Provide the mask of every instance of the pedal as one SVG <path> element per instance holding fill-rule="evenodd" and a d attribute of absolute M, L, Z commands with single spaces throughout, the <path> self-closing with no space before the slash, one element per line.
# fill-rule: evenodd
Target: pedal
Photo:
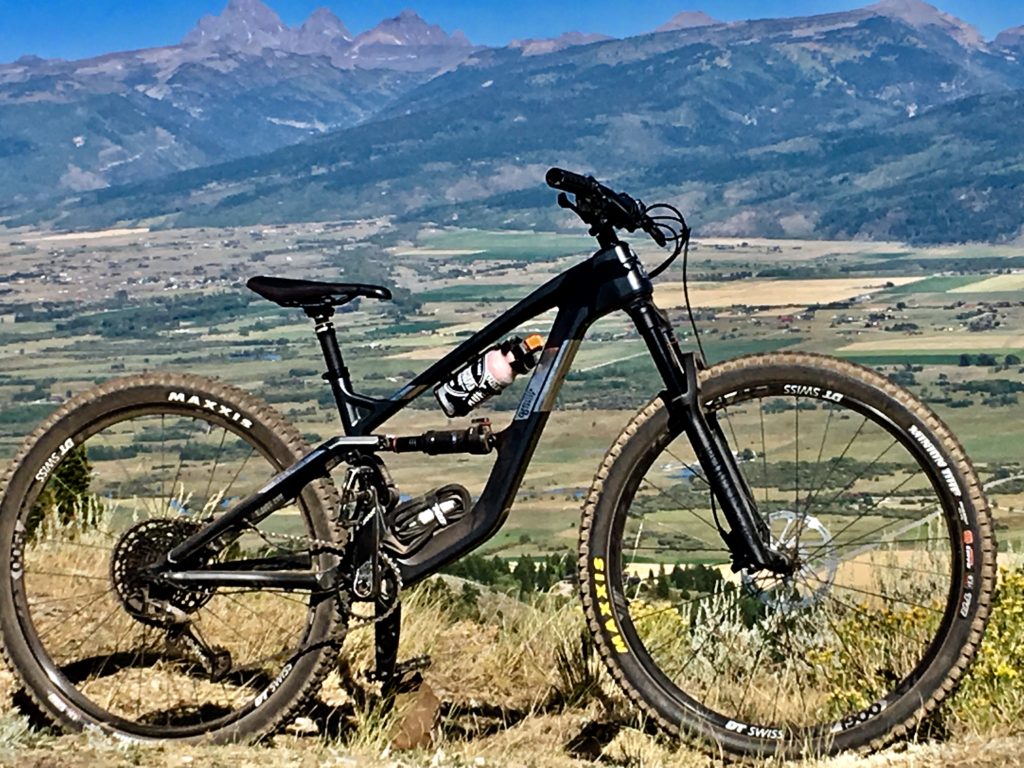
<path fill-rule="evenodd" d="M 408 673 L 424 671 L 432 665 L 432 658 L 428 655 L 422 655 L 396 664 L 395 671 L 396 676 Z"/>
<path fill-rule="evenodd" d="M 433 661 L 428 654 L 397 663 L 393 672 L 385 679 L 373 669 L 368 669 L 365 673 L 366 679 L 373 683 L 382 683 L 383 695 L 394 695 L 408 692 L 416 689 L 423 681 L 421 672 L 430 667 Z"/>

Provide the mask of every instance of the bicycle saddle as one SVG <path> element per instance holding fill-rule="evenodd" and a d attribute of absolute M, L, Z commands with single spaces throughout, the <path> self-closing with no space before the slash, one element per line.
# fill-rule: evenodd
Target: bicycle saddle
<path fill-rule="evenodd" d="M 382 286 L 354 283 L 335 283 L 268 276 L 258 276 L 249 279 L 246 284 L 248 288 L 263 297 L 284 307 L 297 307 L 302 308 L 326 306 L 336 307 L 347 303 L 358 297 L 364 297 L 390 301 L 392 297 L 391 291 Z"/>

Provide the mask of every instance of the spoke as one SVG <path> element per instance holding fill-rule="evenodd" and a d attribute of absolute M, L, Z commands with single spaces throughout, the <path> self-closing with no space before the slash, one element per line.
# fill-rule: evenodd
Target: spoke
<path fill-rule="evenodd" d="M 266 612 L 261 613 L 256 611 L 233 597 L 231 593 L 221 593 L 224 598 L 256 617 L 262 622 L 273 624 L 274 628 L 282 632 L 285 636 L 289 636 L 291 633 L 281 625 L 275 621 L 270 620 Z"/>
<path fill-rule="evenodd" d="M 748 695 L 761 659 L 764 654 L 766 647 L 766 643 L 761 643 L 749 668 L 749 675 L 737 708 L 737 715 L 742 716 L 746 715 L 744 707 L 746 703 Z"/>
<path fill-rule="evenodd" d="M 74 595 L 57 597 L 51 597 L 43 599 L 28 597 L 26 598 L 30 609 L 43 605 L 60 602 L 63 602 L 85 598 L 102 596 L 110 592 L 109 588 L 105 589 L 99 590 Z"/>
<path fill-rule="evenodd" d="M 310 605 L 308 600 L 303 600 L 295 597 L 292 590 L 285 590 L 269 588 L 260 588 L 240 589 L 229 588 L 219 590 L 218 595 L 252 593 L 258 592 L 272 595 L 278 599 L 285 600 L 309 609 Z"/>
<path fill-rule="evenodd" d="M 110 661 L 118 655 L 122 641 L 139 626 L 133 623 L 129 623 L 128 625 L 115 640 L 112 651 L 102 663 L 97 671 L 90 679 L 95 680 L 108 676 L 104 674 Z M 113 670 L 113 674 L 116 678 L 116 682 L 113 688 L 109 693 L 104 709 L 110 712 L 114 700 L 124 684 L 124 680 L 125 676 L 116 674 L 122 670 L 118 668 Z M 137 651 L 132 661 L 138 658 Z"/>
<path fill-rule="evenodd" d="M 827 483 L 831 478 L 836 468 L 846 456 L 854 442 L 863 430 L 867 423 L 867 416 L 864 416 L 859 426 L 843 449 L 839 456 L 830 461 L 829 468 L 825 476 L 817 488 L 812 489 L 808 495 L 808 499 L 805 505 L 805 511 L 809 511 L 812 507 L 814 502 L 819 494 L 827 487 Z"/>
<path fill-rule="evenodd" d="M 857 535 L 843 543 L 842 547 L 847 547 L 866 539 L 894 526 L 901 522 L 902 518 L 898 518 L 863 534 Z M 940 516 L 941 509 L 932 512 L 919 520 L 913 521 L 894 531 L 893 535 L 897 536 L 926 524 Z M 837 541 L 841 535 L 851 528 L 857 522 L 868 516 L 868 512 L 873 511 L 877 506 L 877 504 L 856 516 L 833 535 L 831 542 Z M 820 546 L 808 553 L 807 558 L 811 559 L 829 546 L 825 544 Z"/>
<path fill-rule="evenodd" d="M 229 492 L 235 483 L 251 457 L 255 454 L 255 447 L 250 446 L 250 450 L 240 465 L 227 486 L 223 492 L 223 499 L 229 499 Z"/>
<path fill-rule="evenodd" d="M 944 610 L 940 610 L 928 605 L 894 595 L 871 591 L 835 582 L 831 584 L 819 578 L 812 574 L 807 574 L 807 580 L 816 582 L 829 587 L 829 589 L 842 589 L 846 591 L 867 596 L 879 598 L 903 604 L 911 607 L 920 608 L 940 615 L 944 613 Z"/>
<path fill-rule="evenodd" d="M 895 446 L 899 443 L 894 439 L 891 443 L 853 478 L 847 485 L 835 494 L 825 503 L 826 507 L 834 502 L 853 486 L 857 482 Z M 836 538 L 847 530 L 859 520 L 864 517 L 864 512 L 857 516 L 832 537 Z M 813 505 L 809 504 L 805 507 L 805 512 L 809 513 Z"/>
<path fill-rule="evenodd" d="M 678 606 L 674 604 L 671 604 L 662 608 L 650 611 L 632 619 L 635 624 L 653 616 L 660 615 L 670 611 L 677 611 Z"/>
<path fill-rule="evenodd" d="M 705 690 L 709 692 L 714 691 L 719 691 L 718 683 L 721 678 L 723 671 L 726 666 L 725 664 L 716 664 L 715 672 L 711 681 L 705 686 Z M 732 657 L 739 634 L 738 633 L 727 633 L 732 635 L 728 642 L 728 646 L 724 655 L 727 659 Z M 730 670 L 730 676 L 735 674 L 735 670 Z"/>
<path fill-rule="evenodd" d="M 785 639 L 785 643 L 787 647 L 792 652 L 785 654 L 787 666 L 793 671 L 794 658 L 803 658 L 803 653 L 794 653 L 796 649 L 789 627 L 789 622 L 784 619 L 781 622 L 784 629 Z M 808 713 L 808 708 L 804 688 L 801 681 L 801 674 L 797 673 L 792 675 L 795 679 L 801 705 L 801 712 Z"/>
<path fill-rule="evenodd" d="M 180 449 L 177 467 L 174 479 L 171 484 L 170 495 L 166 498 L 166 502 L 164 510 L 164 517 L 171 517 L 171 503 L 176 492 L 177 484 L 180 477 L 184 462 L 184 454 L 188 447 L 195 432 L 195 424 L 197 420 L 194 416 L 192 422 L 192 426 L 189 432 L 184 446 Z M 182 502 L 185 502 L 183 497 Z"/>
<path fill-rule="evenodd" d="M 98 628 L 106 625 L 108 621 L 116 615 L 118 611 L 122 610 L 122 607 L 118 601 L 113 607 L 103 615 L 99 621 L 94 621 L 89 624 L 79 628 L 79 638 L 72 641 L 69 648 L 66 644 L 61 650 L 68 654 L 72 650 L 77 650 L 81 648 L 86 641 L 92 639 L 94 634 Z M 63 626 L 67 626 L 67 622 L 77 614 L 77 612 L 63 622 Z M 53 654 L 49 654 L 52 658 Z"/>
<path fill-rule="evenodd" d="M 647 546 L 639 545 L 633 548 L 636 551 L 666 552 L 671 551 L 667 546 Z M 729 552 L 728 548 L 712 546 L 708 545 L 703 547 L 699 550 L 693 550 L 693 552 L 720 552 L 727 553 Z"/>
<path fill-rule="evenodd" d="M 815 464 L 816 468 L 820 466 L 830 426 L 834 411 L 832 407 L 827 407 L 827 414 L 826 424 L 824 429 Z"/>
<path fill-rule="evenodd" d="M 722 610 L 717 621 L 701 643 L 698 648 L 692 650 L 685 664 L 678 670 L 677 675 L 681 675 L 698 656 L 704 649 L 704 648 L 713 638 L 717 638 L 718 631 L 722 626 L 728 613 L 728 610 Z"/>
<path fill-rule="evenodd" d="M 96 593 L 95 597 L 71 613 L 71 615 L 66 617 L 61 617 L 61 626 L 65 627 L 70 625 L 71 621 L 81 614 L 86 610 L 101 600 L 113 591 L 110 587 L 102 592 Z"/>
<path fill-rule="evenodd" d="M 136 675 L 135 698 L 135 716 L 137 719 L 142 710 L 142 684 L 143 674 Z M 148 635 L 152 628 L 144 627 L 141 642 L 141 648 L 148 648 Z M 133 664 L 140 659 L 140 653 L 136 650 L 136 654 L 133 658 Z"/>
<path fill-rule="evenodd" d="M 830 595 L 830 599 L 834 601 L 841 606 L 858 614 L 876 624 L 878 623 L 878 616 L 870 614 L 862 609 L 854 603 L 845 600 L 835 595 Z M 890 625 L 890 629 L 905 639 L 919 645 L 923 644 L 922 638 L 912 636 Z"/>
<path fill-rule="evenodd" d="M 105 552 L 110 552 L 112 548 L 108 545 L 91 544 L 78 540 L 69 539 L 58 542 L 60 547 L 74 547 L 78 548 L 99 550 Z M 52 544 L 57 543 L 47 539 L 46 543 Z"/>
<path fill-rule="evenodd" d="M 718 533 L 718 527 L 708 519 L 700 515 L 690 506 L 685 503 L 675 495 L 665 490 L 653 482 L 648 478 L 644 476 L 643 481 L 652 487 L 665 497 L 670 499 L 680 506 L 685 511 L 689 512 L 708 527 Z"/>
<path fill-rule="evenodd" d="M 949 542 L 949 538 L 944 536 L 907 539 L 898 539 L 882 538 L 872 541 L 868 538 L 880 533 L 895 524 L 891 522 L 880 527 L 861 535 L 848 540 L 838 547 L 836 547 L 836 551 L 845 550 L 857 544 L 861 545 L 858 549 L 843 556 L 842 560 L 848 560 L 875 549 L 879 546 L 891 543 L 902 543 L 907 544 L 918 543 Z M 891 532 L 893 536 L 898 536 L 928 523 L 939 516 L 939 511 L 928 516 Z"/>
<path fill-rule="evenodd" d="M 880 539 L 873 542 L 866 542 L 872 545 L 872 549 L 885 544 L 920 544 L 942 542 L 949 543 L 949 538 L 943 537 L 910 538 L 904 539 Z M 860 537 L 850 540 L 850 543 L 845 543 L 835 548 L 837 552 L 855 544 L 864 543 Z M 845 560 L 849 558 L 841 558 Z"/>
<path fill-rule="evenodd" d="M 203 501 L 204 505 L 209 503 L 209 495 L 215 474 L 218 467 L 220 458 L 228 431 L 224 426 L 222 430 L 221 438 L 216 456 L 214 458 L 214 463 L 209 475 L 208 482 L 204 492 Z"/>
<path fill-rule="evenodd" d="M 843 633 L 833 620 L 831 613 L 828 609 L 824 609 L 815 613 L 815 615 L 824 615 L 833 633 L 840 643 L 842 647 L 843 652 L 856 668 L 861 669 L 863 677 L 863 671 L 858 661 L 863 658 L 863 654 L 856 654 L 850 650 Z"/>
<path fill-rule="evenodd" d="M 636 535 L 634 539 L 634 546 L 631 554 L 630 565 L 632 566 L 635 562 L 639 546 L 639 542 L 643 531 L 644 520 L 642 518 L 639 523 Z"/>
<path fill-rule="evenodd" d="M 41 571 L 34 568 L 30 570 L 26 568 L 25 573 L 27 575 L 57 576 L 69 578 L 79 578 L 88 580 L 109 582 L 110 576 L 94 576 L 80 573 L 61 571 Z M 109 588 L 106 592 L 110 592 Z"/>
<path fill-rule="evenodd" d="M 676 461 L 682 465 L 686 469 L 691 472 L 694 477 L 704 483 L 704 485 L 710 488 L 710 485 L 700 470 L 680 458 L 666 447 L 665 452 Z"/>
<path fill-rule="evenodd" d="M 799 428 L 800 422 L 800 407 L 801 399 L 798 395 L 796 398 L 796 407 L 794 411 L 795 427 L 795 435 L 794 448 L 795 452 L 794 473 L 794 482 L 795 486 L 794 497 L 794 512 L 799 515 L 799 506 L 800 474 L 799 470 L 800 464 L 800 432 Z"/>
<path fill-rule="evenodd" d="M 161 425 L 161 468 L 166 467 L 165 442 L 165 413 L 160 413 Z M 167 499 L 166 490 L 166 475 L 161 471 L 161 498 Z"/>
<path fill-rule="evenodd" d="M 758 408 L 760 423 L 760 428 L 762 444 L 762 450 L 761 454 L 763 471 L 763 478 L 765 499 L 765 503 L 769 504 L 769 486 L 767 462 L 767 455 L 765 431 L 764 419 L 763 398 Z"/>

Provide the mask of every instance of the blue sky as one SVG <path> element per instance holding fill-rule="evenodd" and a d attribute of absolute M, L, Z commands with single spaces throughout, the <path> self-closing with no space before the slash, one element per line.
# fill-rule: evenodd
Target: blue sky
<path fill-rule="evenodd" d="M 440 24 L 449 31 L 462 28 L 474 42 L 499 46 L 514 38 L 551 36 L 567 30 L 598 32 L 620 37 L 651 30 L 679 11 L 701 9 L 722 20 L 807 15 L 868 5 L 869 0 L 694 0 L 645 0 L 641 2 L 618 0 L 515 0 L 509 3 L 480 0 L 268 0 L 289 25 L 299 24 L 315 7 L 327 5 L 357 34 L 409 6 L 429 21 Z M 0 0 L 0 61 L 10 61 L 27 52 L 48 57 L 78 58 L 110 51 L 176 43 L 204 13 L 218 13 L 228 0 Z M 1002 29 L 1024 24 L 1024 4 L 1017 0 L 938 0 L 937 6 L 977 26 L 989 39 Z"/>

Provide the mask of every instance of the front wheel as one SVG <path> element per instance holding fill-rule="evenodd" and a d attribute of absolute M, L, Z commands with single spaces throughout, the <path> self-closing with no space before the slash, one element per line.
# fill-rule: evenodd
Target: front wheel
<path fill-rule="evenodd" d="M 662 401 L 654 400 L 633 419 L 605 457 L 586 502 L 580 530 L 580 581 L 585 611 L 605 663 L 626 694 L 664 728 L 738 755 L 793 757 L 879 747 L 909 729 L 954 689 L 975 653 L 987 619 L 995 577 L 995 551 L 990 514 L 973 469 L 948 429 L 929 409 L 873 371 L 843 361 L 807 354 L 772 354 L 738 359 L 710 369 L 702 379 L 702 403 L 709 416 L 717 417 L 777 550 L 792 564 L 788 576 L 731 570 L 730 556 L 717 527 L 720 518 L 699 463 L 685 436 L 672 427 Z"/>

